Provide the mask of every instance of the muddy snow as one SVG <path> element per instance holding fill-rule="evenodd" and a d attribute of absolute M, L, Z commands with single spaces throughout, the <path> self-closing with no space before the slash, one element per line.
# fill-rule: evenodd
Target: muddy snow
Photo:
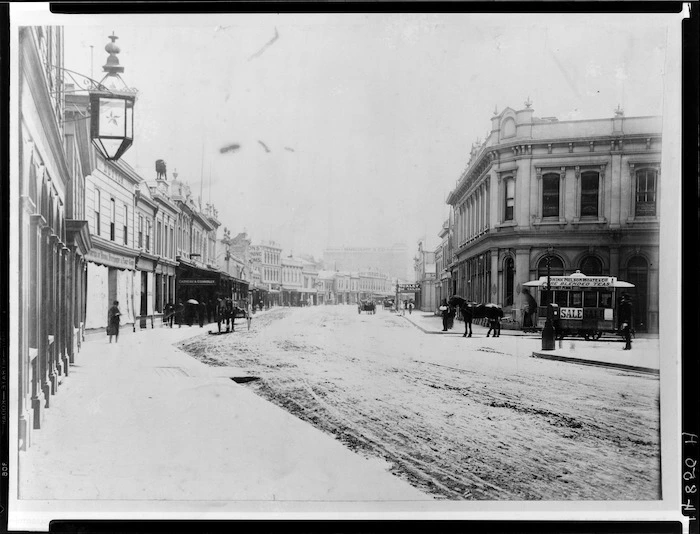
<path fill-rule="evenodd" d="M 356 453 L 389 462 L 392 472 L 435 498 L 489 500 L 651 500 L 660 498 L 659 380 L 656 376 L 531 358 L 527 349 L 506 333 L 497 339 L 425 334 L 402 317 L 380 309 L 375 315 L 359 314 L 353 305 L 301 308 L 278 308 L 254 317 L 250 330 L 238 323 L 235 333 L 217 336 L 204 334 L 181 343 L 179 347 L 206 364 L 239 368 L 238 387 L 246 387 L 341 441 Z"/>

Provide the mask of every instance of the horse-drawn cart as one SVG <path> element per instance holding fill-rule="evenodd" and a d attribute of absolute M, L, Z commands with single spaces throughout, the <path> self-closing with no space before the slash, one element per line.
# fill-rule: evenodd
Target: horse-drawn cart
<path fill-rule="evenodd" d="M 369 314 L 376 314 L 376 306 L 373 300 L 362 300 L 358 305 L 358 314 L 362 313 L 363 311 Z"/>

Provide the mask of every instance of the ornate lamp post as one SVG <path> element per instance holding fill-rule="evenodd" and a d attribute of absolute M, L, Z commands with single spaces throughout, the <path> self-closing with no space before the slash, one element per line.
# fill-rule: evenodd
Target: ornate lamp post
<path fill-rule="evenodd" d="M 108 38 L 112 41 L 106 45 L 105 49 L 109 55 L 103 69 L 107 74 L 90 93 L 91 127 L 91 139 L 93 144 L 102 156 L 107 160 L 118 160 L 133 143 L 133 111 L 136 98 L 136 92 L 126 86 L 120 75 L 124 71 L 124 67 L 119 65 L 117 54 L 121 51 L 115 42 L 118 37 L 113 34 Z"/>
<path fill-rule="evenodd" d="M 548 306 L 546 319 L 542 334 L 542 350 L 554 350 L 555 346 L 555 339 L 554 330 L 550 313 L 551 293 L 550 267 L 552 255 L 553 247 L 550 245 L 547 250 L 547 255 L 545 259 L 547 267 L 547 282 Z"/>

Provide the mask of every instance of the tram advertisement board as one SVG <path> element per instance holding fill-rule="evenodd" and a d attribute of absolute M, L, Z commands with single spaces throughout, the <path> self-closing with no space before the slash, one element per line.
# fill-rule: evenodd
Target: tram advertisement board
<path fill-rule="evenodd" d="M 583 278 L 574 278 L 567 276 L 551 276 L 549 280 L 550 287 L 555 288 L 565 288 L 578 287 L 582 288 L 593 287 L 612 287 L 614 283 L 613 277 L 599 276 L 590 276 Z"/>

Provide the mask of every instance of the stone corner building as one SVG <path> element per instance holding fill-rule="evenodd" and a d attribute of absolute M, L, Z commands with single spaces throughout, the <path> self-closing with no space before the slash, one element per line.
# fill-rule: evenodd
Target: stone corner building
<path fill-rule="evenodd" d="M 525 109 L 517 111 L 508 108 L 493 116 L 490 134 L 483 143 L 472 147 L 469 163 L 446 200 L 452 209 L 451 258 L 442 260 L 450 274 L 451 292 L 475 301 L 500 303 L 510 318 L 520 322 L 524 303 L 521 293 L 522 284 L 547 274 L 546 257 L 551 254 L 550 275 L 570 274 L 578 270 L 587 275 L 611 275 L 634 284 L 635 327 L 639 331 L 658 332 L 659 198 L 661 192 L 661 116 L 628 117 L 618 108 L 610 119 L 559 121 L 555 118 L 537 118 L 527 101 Z"/>

